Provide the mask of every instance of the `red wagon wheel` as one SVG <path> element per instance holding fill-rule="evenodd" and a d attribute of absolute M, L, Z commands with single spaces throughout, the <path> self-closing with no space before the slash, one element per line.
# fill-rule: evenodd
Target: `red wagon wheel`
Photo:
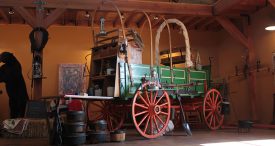
<path fill-rule="evenodd" d="M 204 100 L 203 107 L 203 111 L 204 119 L 209 129 L 210 128 L 211 130 L 215 130 L 219 128 L 220 128 L 223 123 L 224 117 L 225 116 L 221 114 L 222 104 L 222 100 L 223 100 L 221 95 L 218 90 L 214 89 L 210 89 L 206 94 Z"/>
<path fill-rule="evenodd" d="M 148 91 L 147 88 L 149 87 L 150 83 L 145 83 L 141 86 L 143 87 L 142 89 L 137 91 L 134 97 L 132 107 L 132 115 L 135 126 L 139 133 L 143 136 L 147 138 L 155 138 L 161 136 L 164 132 L 168 124 L 170 117 L 170 100 L 168 95 L 166 91 Z"/>
<path fill-rule="evenodd" d="M 122 125 L 124 121 L 125 116 L 123 111 L 120 107 L 119 105 L 114 104 L 110 101 L 90 101 L 88 104 L 88 115 L 89 121 L 94 122 L 98 120 L 105 120 L 107 123 L 108 129 L 109 131 L 113 131 L 119 129 Z"/>

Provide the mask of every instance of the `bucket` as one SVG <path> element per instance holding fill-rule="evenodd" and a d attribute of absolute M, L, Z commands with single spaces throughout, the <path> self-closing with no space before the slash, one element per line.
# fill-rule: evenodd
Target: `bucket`
<path fill-rule="evenodd" d="M 228 114 L 226 115 L 230 114 L 230 103 L 228 102 L 222 102 L 222 107 L 221 114 Z"/>
<path fill-rule="evenodd" d="M 110 134 L 110 140 L 113 142 L 121 142 L 125 141 L 125 137 L 126 135 L 125 130 L 115 130 L 117 131 L 112 131 Z"/>

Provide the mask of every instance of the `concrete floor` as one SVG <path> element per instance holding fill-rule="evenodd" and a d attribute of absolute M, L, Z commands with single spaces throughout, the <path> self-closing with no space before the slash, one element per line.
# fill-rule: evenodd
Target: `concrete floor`
<path fill-rule="evenodd" d="M 145 139 L 137 134 L 134 130 L 128 130 L 127 133 L 125 142 L 117 143 L 110 143 L 112 142 L 97 144 L 87 144 L 84 146 L 90 146 L 88 145 L 97 146 L 139 146 L 147 145 L 154 146 L 275 146 L 275 130 L 253 129 L 248 133 L 237 133 L 237 129 L 225 129 L 216 131 L 200 130 L 193 130 L 193 136 L 188 136 L 182 131 L 170 133 L 169 135 L 165 136 L 155 139 Z M 45 146 L 49 144 L 46 138 L 42 139 L 8 139 L 0 138 L 0 146 L 41 146 Z"/>

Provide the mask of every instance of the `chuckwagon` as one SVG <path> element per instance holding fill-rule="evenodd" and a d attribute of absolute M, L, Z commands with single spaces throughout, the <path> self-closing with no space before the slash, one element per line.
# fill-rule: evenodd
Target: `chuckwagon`
<path fill-rule="evenodd" d="M 142 56 L 143 42 L 137 32 L 131 29 L 125 29 L 122 22 L 122 29 L 116 29 L 105 33 L 103 26 L 98 34 L 94 33 L 94 41 L 95 45 L 92 49 L 91 72 L 89 86 L 94 92 L 95 96 L 113 96 L 114 100 L 89 101 L 88 106 L 88 115 L 89 121 L 94 121 L 102 119 L 106 120 L 110 131 L 118 129 L 123 125 L 126 115 L 132 116 L 132 120 L 138 132 L 143 136 L 147 138 L 155 138 L 163 134 L 169 122 L 171 114 L 171 109 L 183 108 L 182 115 L 184 116 L 183 110 L 197 110 L 201 112 L 207 127 L 213 130 L 220 128 L 223 122 L 224 117 L 221 113 L 221 107 L 223 100 L 221 94 L 217 89 L 213 88 L 210 82 L 211 72 L 211 66 L 203 66 L 199 70 L 194 68 L 191 59 L 189 40 L 187 31 L 183 23 L 176 19 L 163 19 L 164 21 L 157 31 L 155 42 L 155 50 L 152 46 L 152 31 L 150 29 L 151 41 L 150 65 L 142 64 Z M 173 67 L 173 62 L 171 53 L 172 49 L 171 44 L 171 39 L 169 36 L 170 48 L 170 66 L 164 66 L 159 63 L 159 50 L 158 45 L 161 32 L 167 26 L 170 35 L 169 23 L 174 23 L 180 26 L 185 40 L 186 49 L 185 54 L 185 68 L 177 68 Z M 155 65 L 153 65 L 153 52 L 155 52 Z M 141 12 L 148 18 L 149 17 L 145 12 Z M 149 23 L 149 29 L 151 26 L 150 19 L 148 19 Z"/>

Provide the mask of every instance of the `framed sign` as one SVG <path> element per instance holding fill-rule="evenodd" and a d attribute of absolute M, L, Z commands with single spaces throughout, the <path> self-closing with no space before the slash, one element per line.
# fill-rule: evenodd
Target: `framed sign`
<path fill-rule="evenodd" d="M 59 91 L 59 95 L 72 94 L 78 94 L 83 91 L 84 83 L 84 64 L 60 64 L 59 69 L 59 88 L 58 93 Z"/>

